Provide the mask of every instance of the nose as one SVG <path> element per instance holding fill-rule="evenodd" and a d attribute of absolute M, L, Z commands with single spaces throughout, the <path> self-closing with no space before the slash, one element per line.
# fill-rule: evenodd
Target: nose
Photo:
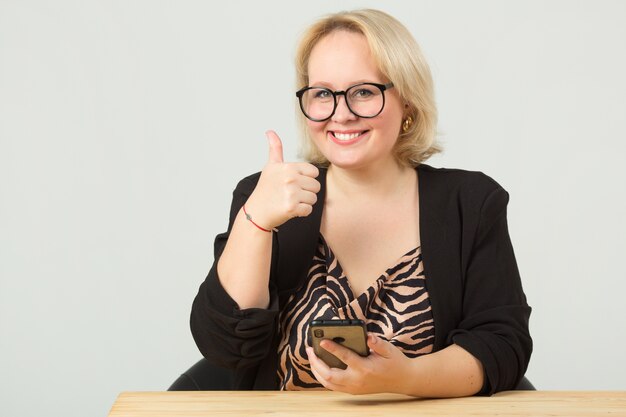
<path fill-rule="evenodd" d="M 357 116 L 353 113 L 352 113 L 348 107 L 345 95 L 337 96 L 337 106 L 331 120 L 338 123 L 343 123 L 352 120 L 356 120 Z"/>

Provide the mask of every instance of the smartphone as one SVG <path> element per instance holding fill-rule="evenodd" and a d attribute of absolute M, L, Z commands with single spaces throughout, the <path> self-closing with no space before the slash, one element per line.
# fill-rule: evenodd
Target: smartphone
<path fill-rule="evenodd" d="M 335 368 L 346 369 L 347 365 L 319 345 L 323 339 L 329 339 L 352 350 L 363 357 L 368 356 L 369 350 L 367 343 L 367 333 L 365 323 L 361 320 L 344 320 L 334 319 L 332 320 L 314 320 L 310 322 L 309 333 L 315 354 L 329 366 Z"/>

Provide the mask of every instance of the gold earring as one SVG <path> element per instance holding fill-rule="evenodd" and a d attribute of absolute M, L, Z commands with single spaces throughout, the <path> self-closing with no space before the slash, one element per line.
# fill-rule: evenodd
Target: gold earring
<path fill-rule="evenodd" d="M 407 118 L 403 121 L 402 128 L 403 132 L 406 133 L 409 129 L 413 122 L 413 120 L 411 116 L 407 116 Z"/>

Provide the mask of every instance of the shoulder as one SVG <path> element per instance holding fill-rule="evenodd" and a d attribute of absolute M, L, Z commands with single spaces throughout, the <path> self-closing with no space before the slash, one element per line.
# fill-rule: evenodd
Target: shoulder
<path fill-rule="evenodd" d="M 470 171 L 461 169 L 437 168 L 422 164 L 418 168 L 420 195 L 424 203 L 436 210 L 442 210 L 449 213 L 459 213 L 464 216 L 490 215 L 494 213 L 500 213 L 505 210 L 509 200 L 509 195 L 503 187 L 491 177 L 479 171 Z"/>
<path fill-rule="evenodd" d="M 429 165 L 421 164 L 417 169 L 420 180 L 420 186 L 422 186 L 431 194 L 436 195 L 441 194 L 449 196 L 454 193 L 460 197 L 470 198 L 473 196 L 483 198 L 495 192 L 500 191 L 506 193 L 502 186 L 491 177 L 480 171 L 471 171 L 462 169 L 450 168 L 435 168 Z"/>
<path fill-rule="evenodd" d="M 247 176 L 241 179 L 237 184 L 234 191 L 234 194 L 248 194 L 252 193 L 258 182 L 261 174 L 261 172 L 257 172 Z"/>

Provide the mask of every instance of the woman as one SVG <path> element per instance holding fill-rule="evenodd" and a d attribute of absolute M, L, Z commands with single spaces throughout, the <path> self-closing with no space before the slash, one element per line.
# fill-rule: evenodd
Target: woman
<path fill-rule="evenodd" d="M 415 396 L 444 397 L 486 394 L 514 388 L 526 370 L 533 345 L 528 330 L 529 309 L 523 292 L 506 224 L 507 193 L 495 181 L 478 172 L 432 168 L 422 163 L 435 152 L 436 112 L 429 69 L 410 33 L 397 20 L 380 11 L 364 10 L 333 14 L 312 25 L 301 39 L 296 61 L 306 163 L 285 163 L 280 137 L 268 131 L 269 159 L 262 172 L 243 179 L 234 191 L 228 231 L 215 239 L 215 261 L 193 304 L 190 326 L 199 349 L 212 363 L 235 369 L 236 389 L 328 389 L 353 393 L 396 392 Z M 346 370 L 330 368 L 312 352 L 307 335 L 311 319 L 363 319 L 367 324 L 370 355 L 365 358 L 327 339 L 321 346 L 347 364 Z"/>

